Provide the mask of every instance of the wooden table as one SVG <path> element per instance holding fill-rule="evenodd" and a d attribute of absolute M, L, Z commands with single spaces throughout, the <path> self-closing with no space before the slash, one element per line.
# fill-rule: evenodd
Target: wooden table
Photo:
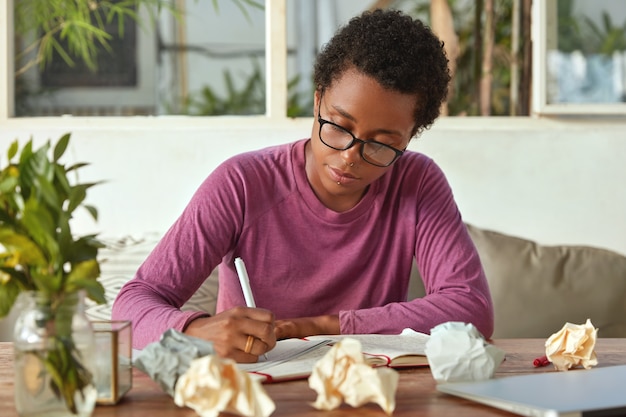
<path fill-rule="evenodd" d="M 429 368 L 416 368 L 399 371 L 400 379 L 396 397 L 396 408 L 393 417 L 412 416 L 511 416 L 512 414 L 459 398 L 440 393 L 436 389 L 436 384 L 431 375 Z M 133 373 L 133 387 L 116 406 L 96 406 L 93 417 L 131 417 L 140 416 L 161 417 L 198 416 L 193 410 L 176 406 L 171 398 L 166 394 L 146 375 L 135 369 Z M 341 408 L 329 412 L 318 411 L 309 405 L 316 399 L 316 393 L 309 388 L 306 380 L 264 385 L 268 395 L 276 402 L 276 409 L 272 417 L 289 416 L 320 417 L 361 415 L 384 417 L 384 412 L 375 404 L 371 404 L 355 409 L 344 404 Z M 504 339 L 493 342 L 506 352 L 506 359 L 498 369 L 496 377 L 502 377 L 518 374 L 545 372 L 556 372 L 551 365 L 543 368 L 534 368 L 532 360 L 544 354 L 543 339 Z M 14 406 L 13 389 L 13 349 L 11 343 L 0 343 L 0 409 L 3 417 L 18 417 Z M 596 345 L 599 367 L 626 364 L 626 339 L 599 339 Z"/>

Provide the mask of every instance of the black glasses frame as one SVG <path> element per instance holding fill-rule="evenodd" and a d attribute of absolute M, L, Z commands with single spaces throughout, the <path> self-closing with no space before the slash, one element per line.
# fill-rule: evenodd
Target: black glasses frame
<path fill-rule="evenodd" d="M 403 155 L 404 150 L 399 150 L 389 145 L 373 140 L 363 140 L 358 138 L 351 132 L 345 128 L 331 121 L 322 118 L 318 107 L 318 115 L 317 119 L 319 124 L 319 137 L 322 143 L 333 149 L 341 151 L 349 149 L 359 142 L 361 145 L 359 152 L 363 160 L 372 165 L 380 167 L 387 167 L 393 164 L 399 157 Z M 322 128 L 324 124 L 329 124 L 340 130 L 345 132 L 351 136 L 352 140 L 343 148 L 337 148 L 326 143 L 322 137 Z M 395 152 L 395 156 L 389 163 L 385 165 L 373 162 L 367 159 L 364 153 L 364 145 L 368 143 L 378 145 L 390 149 Z M 320 100 L 320 109 L 321 107 L 321 98 Z"/>

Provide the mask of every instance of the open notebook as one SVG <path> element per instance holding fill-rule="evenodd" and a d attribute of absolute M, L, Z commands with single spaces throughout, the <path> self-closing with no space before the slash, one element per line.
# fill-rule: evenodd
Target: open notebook
<path fill-rule="evenodd" d="M 290 339 L 278 341 L 276 347 L 267 353 L 267 358 L 260 357 L 258 363 L 248 364 L 237 364 L 240 368 L 255 375 L 265 382 L 276 382 L 307 378 L 311 373 L 316 362 L 324 356 L 331 348 L 333 344 L 344 338 L 349 337 L 360 341 L 366 362 L 373 366 L 405 367 L 424 366 L 428 365 L 427 359 L 424 353 L 425 345 L 429 335 L 414 332 L 409 335 L 331 335 L 315 336 L 304 339 Z"/>
<path fill-rule="evenodd" d="M 393 335 L 367 334 L 353 335 L 337 335 L 329 336 L 325 335 L 308 337 L 307 339 L 311 341 L 326 339 L 331 345 L 344 338 L 349 337 L 360 341 L 366 362 L 373 366 L 387 366 L 395 368 L 407 367 L 424 366 L 428 365 L 427 357 L 425 355 L 425 346 L 430 336 L 422 333 L 413 332 L 409 334 Z"/>
<path fill-rule="evenodd" d="M 545 373 L 502 377 L 479 382 L 457 383 L 447 383 L 436 385 L 439 391 L 468 399 L 524 416 L 550 417 L 601 416 L 626 416 L 626 365 L 621 365 L 589 369 L 591 370 L 577 369 L 564 372 L 557 371 Z"/>

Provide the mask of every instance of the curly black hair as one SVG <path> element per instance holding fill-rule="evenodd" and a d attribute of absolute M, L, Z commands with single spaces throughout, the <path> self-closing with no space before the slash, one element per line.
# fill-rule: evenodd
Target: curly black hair
<path fill-rule="evenodd" d="M 348 69 L 355 68 L 364 74 L 373 78 L 385 88 L 405 94 L 416 94 L 417 104 L 414 115 L 415 125 L 414 135 L 420 133 L 431 125 L 440 114 L 440 108 L 447 95 L 450 78 L 447 58 L 443 48 L 443 44 L 421 20 L 416 20 L 398 10 L 377 10 L 367 11 L 351 19 L 348 24 L 339 29 L 331 40 L 323 48 L 317 58 L 314 69 L 314 81 L 317 89 L 323 92 Z"/>

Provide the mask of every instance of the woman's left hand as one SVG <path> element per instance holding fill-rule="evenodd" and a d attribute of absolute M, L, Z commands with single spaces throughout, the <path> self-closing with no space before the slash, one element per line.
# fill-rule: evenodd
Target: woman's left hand
<path fill-rule="evenodd" d="M 275 320 L 275 335 L 277 340 L 291 338 L 302 338 L 307 336 L 329 334 L 335 335 L 340 333 L 339 319 L 338 315 L 324 315 L 326 316 L 307 317 L 291 319 Z"/>

